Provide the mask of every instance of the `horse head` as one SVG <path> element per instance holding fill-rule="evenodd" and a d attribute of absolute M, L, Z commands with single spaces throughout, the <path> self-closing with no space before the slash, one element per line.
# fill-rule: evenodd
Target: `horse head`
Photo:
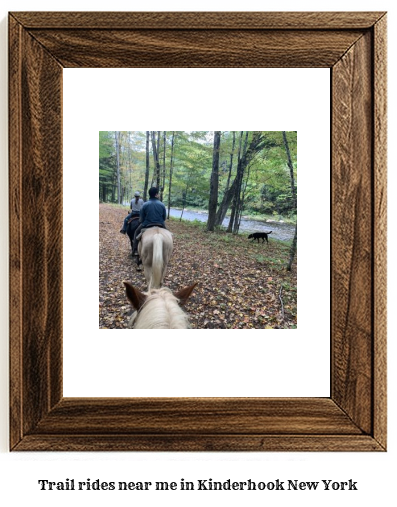
<path fill-rule="evenodd" d="M 131 283 L 124 281 L 126 289 L 126 294 L 128 299 L 135 310 L 128 325 L 129 328 L 152 329 L 161 328 L 165 329 L 182 328 L 189 328 L 189 323 L 187 315 L 180 307 L 184 305 L 192 293 L 197 283 L 191 285 L 173 293 L 170 289 L 165 287 L 158 289 L 153 289 L 146 293 L 141 292 L 138 288 L 134 287 Z"/>

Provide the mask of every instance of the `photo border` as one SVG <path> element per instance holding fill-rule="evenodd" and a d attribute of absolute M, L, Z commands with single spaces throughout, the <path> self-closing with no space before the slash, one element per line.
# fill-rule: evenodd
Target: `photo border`
<path fill-rule="evenodd" d="M 9 14 L 10 318 L 10 450 L 21 451 L 386 451 L 386 16 L 385 12 L 349 13 L 301 12 L 284 13 L 150 12 L 18 12 Z M 62 398 L 62 70 L 67 67 L 215 67 L 330 67 L 331 73 L 331 396 L 327 398 Z"/>

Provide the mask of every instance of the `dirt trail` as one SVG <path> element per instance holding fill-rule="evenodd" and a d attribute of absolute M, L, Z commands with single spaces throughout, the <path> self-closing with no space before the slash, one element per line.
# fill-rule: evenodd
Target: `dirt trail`
<path fill-rule="evenodd" d="M 164 285 L 175 291 L 194 282 L 199 282 L 186 306 L 192 328 L 243 329 L 291 328 L 297 325 L 296 306 L 297 297 L 296 284 L 296 264 L 290 274 L 285 270 L 289 249 L 286 244 L 269 239 L 269 244 L 253 243 L 244 235 L 233 236 L 223 233 L 208 233 L 196 224 L 176 221 L 167 221 L 167 226 L 173 234 L 174 249 L 165 279 Z M 142 290 L 146 289 L 143 272 L 138 272 L 133 261 L 128 237 L 119 233 L 126 211 L 113 205 L 100 204 L 100 254 L 99 293 L 99 328 L 125 328 L 131 309 L 125 296 L 123 280 L 128 280 Z"/>

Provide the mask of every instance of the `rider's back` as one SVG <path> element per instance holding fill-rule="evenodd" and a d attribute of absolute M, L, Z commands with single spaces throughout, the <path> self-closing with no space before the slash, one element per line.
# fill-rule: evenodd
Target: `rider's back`
<path fill-rule="evenodd" d="M 142 226 L 144 227 L 150 224 L 160 224 L 164 226 L 164 224 L 166 217 L 166 210 L 165 206 L 158 198 L 152 198 L 145 202 L 141 209 L 140 214 Z"/>

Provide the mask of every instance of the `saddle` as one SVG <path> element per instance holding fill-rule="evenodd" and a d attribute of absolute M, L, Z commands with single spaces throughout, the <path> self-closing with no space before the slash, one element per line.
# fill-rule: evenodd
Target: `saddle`
<path fill-rule="evenodd" d="M 133 215 L 128 221 L 127 223 L 129 224 L 133 221 L 139 219 L 140 215 L 139 216 L 139 211 L 138 213 Z"/>
<path fill-rule="evenodd" d="M 164 229 L 166 228 L 165 225 L 158 223 L 151 223 L 153 224 L 149 224 L 144 228 L 145 230 L 149 228 L 156 227 L 164 228 Z"/>
<path fill-rule="evenodd" d="M 164 225 L 157 223 L 152 223 L 154 224 L 149 224 L 143 228 L 142 228 L 140 232 L 136 237 L 137 240 L 139 241 L 141 238 L 144 232 L 148 229 L 153 227 L 157 227 L 166 229 L 165 225 Z"/>

